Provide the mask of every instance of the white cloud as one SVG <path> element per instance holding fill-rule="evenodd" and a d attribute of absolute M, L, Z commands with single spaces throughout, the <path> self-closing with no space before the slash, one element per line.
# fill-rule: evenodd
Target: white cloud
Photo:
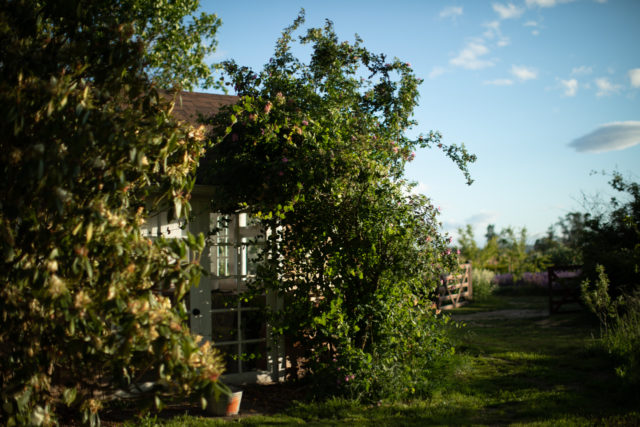
<path fill-rule="evenodd" d="M 640 121 L 627 121 L 623 122 L 615 122 L 603 125 L 590 133 L 574 140 L 569 145 L 579 152 L 598 153 L 610 151 L 621 150 L 640 144 Z"/>
<path fill-rule="evenodd" d="M 493 212 L 482 211 L 469 217 L 465 220 L 465 224 L 470 224 L 473 226 L 485 226 L 492 223 L 496 221 L 498 217 L 497 213 Z"/>
<path fill-rule="evenodd" d="M 575 79 L 570 79 L 568 80 L 560 80 L 560 82 L 564 89 L 564 94 L 569 97 L 572 97 L 576 95 L 578 88 L 578 81 Z"/>
<path fill-rule="evenodd" d="M 462 15 L 463 13 L 463 7 L 455 6 L 451 6 L 445 8 L 440 12 L 439 17 L 443 19 L 445 18 L 449 18 L 454 19 L 458 16 Z"/>
<path fill-rule="evenodd" d="M 498 3 L 492 3 L 493 10 L 500 16 L 500 19 L 512 19 L 520 17 L 524 11 L 523 9 L 516 7 L 513 3 L 509 3 L 505 5 Z"/>
<path fill-rule="evenodd" d="M 494 65 L 493 61 L 481 58 L 485 55 L 489 53 L 489 50 L 482 41 L 473 41 L 468 43 L 459 53 L 458 55 L 450 60 L 451 65 L 459 66 L 468 69 L 472 69 L 474 70 L 489 67 Z"/>
<path fill-rule="evenodd" d="M 496 79 L 489 81 L 484 81 L 484 84 L 486 85 L 505 86 L 509 86 L 514 84 L 513 80 L 504 78 L 500 79 Z"/>
<path fill-rule="evenodd" d="M 582 75 L 591 74 L 592 72 L 592 67 L 583 65 L 583 66 L 578 67 L 574 67 L 571 72 L 571 75 Z"/>
<path fill-rule="evenodd" d="M 578 86 L 578 81 L 575 79 L 570 79 L 568 80 L 560 80 L 560 82 L 564 89 L 564 94 L 569 97 L 573 97 L 577 94 Z"/>
<path fill-rule="evenodd" d="M 634 69 L 630 69 L 628 73 L 630 81 L 632 87 L 636 88 L 640 87 L 640 68 L 636 68 Z"/>
<path fill-rule="evenodd" d="M 560 3 L 565 3 L 573 1 L 574 0 L 526 0 L 526 5 L 529 7 L 540 7 L 544 8 L 553 7 Z"/>
<path fill-rule="evenodd" d="M 536 21 L 531 20 L 526 22 L 522 25 L 525 27 L 529 27 L 533 28 L 531 32 L 532 36 L 538 36 L 540 33 L 541 24 L 540 23 Z"/>
<path fill-rule="evenodd" d="M 511 73 L 519 79 L 519 80 L 524 81 L 538 78 L 537 77 L 537 70 L 523 66 L 519 66 L 513 65 L 511 69 Z"/>
<path fill-rule="evenodd" d="M 540 7 L 552 7 L 556 5 L 556 0 L 526 0 L 526 5 L 529 7 L 537 6 Z"/>
<path fill-rule="evenodd" d="M 435 66 L 429 74 L 428 78 L 433 79 L 445 73 L 446 71 L 447 70 L 443 67 L 439 66 Z"/>
<path fill-rule="evenodd" d="M 488 29 L 483 33 L 484 37 L 488 39 L 492 39 L 496 37 L 497 36 L 501 35 L 500 28 L 500 21 L 497 20 L 482 24 Z"/>
<path fill-rule="evenodd" d="M 490 22 L 482 24 L 488 29 L 483 33 L 483 37 L 488 40 L 498 39 L 496 43 L 497 47 L 502 47 L 506 46 L 510 44 L 510 39 L 507 37 L 502 35 L 500 28 L 500 21 L 495 20 Z"/>
<path fill-rule="evenodd" d="M 610 95 L 614 93 L 618 93 L 621 87 L 622 86 L 611 83 L 608 78 L 604 77 L 595 80 L 595 83 L 599 91 L 595 94 L 599 97 L 606 96 Z"/>

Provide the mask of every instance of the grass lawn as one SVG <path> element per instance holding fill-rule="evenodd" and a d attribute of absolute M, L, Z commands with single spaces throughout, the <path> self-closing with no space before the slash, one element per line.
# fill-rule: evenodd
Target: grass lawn
<path fill-rule="evenodd" d="M 403 425 L 407 426 L 438 425 L 622 425 L 640 425 L 640 390 L 622 384 L 616 377 L 608 358 L 593 346 L 594 338 L 599 335 L 598 325 L 583 312 L 562 313 L 549 317 L 546 313 L 547 301 L 546 297 L 522 293 L 491 295 L 483 301 L 452 311 L 453 317 L 464 323 L 465 327 L 452 329 L 452 334 L 457 344 L 456 366 L 448 379 L 448 385 L 429 398 L 399 403 L 381 402 L 377 405 L 365 405 L 339 399 L 318 403 L 295 403 L 281 414 L 235 418 L 232 422 L 244 425 Z M 167 426 L 211 426 L 225 424 L 231 420 L 190 416 L 181 416 L 168 420 L 144 419 L 135 424 L 142 426 L 165 422 Z"/>

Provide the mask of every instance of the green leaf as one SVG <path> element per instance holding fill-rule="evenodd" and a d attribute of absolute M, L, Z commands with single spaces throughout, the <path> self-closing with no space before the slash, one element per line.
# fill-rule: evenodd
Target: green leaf
<path fill-rule="evenodd" d="M 71 406 L 76 399 L 77 395 L 77 390 L 74 386 L 74 388 L 68 388 L 64 390 L 63 395 L 63 400 L 66 406 Z"/>

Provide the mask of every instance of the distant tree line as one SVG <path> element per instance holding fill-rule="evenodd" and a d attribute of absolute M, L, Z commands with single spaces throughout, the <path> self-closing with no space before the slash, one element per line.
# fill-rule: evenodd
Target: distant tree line
<path fill-rule="evenodd" d="M 522 273 L 543 271 L 550 266 L 583 265 L 583 272 L 586 278 L 594 281 L 597 277 L 597 266 L 602 265 L 610 278 L 612 293 L 631 292 L 638 287 L 640 271 L 640 184 L 625 179 L 620 173 L 614 173 L 609 184 L 620 195 L 612 198 L 606 207 L 598 211 L 586 212 L 570 212 L 549 228 L 546 235 L 536 240 L 533 245 L 527 245 L 527 231 L 525 227 L 518 231 L 510 227 L 497 231 L 494 225 L 489 225 L 486 230 L 484 246 L 480 247 L 477 243 L 471 226 L 458 230 L 461 257 L 463 261 L 471 261 L 476 268 L 490 270 L 496 273 L 512 273 L 516 281 L 522 278 Z"/>

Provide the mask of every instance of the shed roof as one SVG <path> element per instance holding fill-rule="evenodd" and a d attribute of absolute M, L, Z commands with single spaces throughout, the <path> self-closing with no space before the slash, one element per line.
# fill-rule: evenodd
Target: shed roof
<path fill-rule="evenodd" d="M 222 106 L 234 104 L 240 100 L 238 96 L 205 93 L 193 92 L 182 92 L 176 97 L 174 109 L 172 113 L 176 118 L 187 121 L 195 125 L 200 114 L 201 115 L 208 116 L 217 112 Z"/>

